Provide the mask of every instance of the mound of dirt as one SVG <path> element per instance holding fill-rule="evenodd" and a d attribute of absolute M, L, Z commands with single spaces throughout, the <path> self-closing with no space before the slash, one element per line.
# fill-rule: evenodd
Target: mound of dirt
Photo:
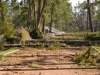
<path fill-rule="evenodd" d="M 33 40 L 32 39 L 29 34 L 29 33 L 25 28 L 21 27 L 22 36 L 21 41 L 29 40 Z"/>

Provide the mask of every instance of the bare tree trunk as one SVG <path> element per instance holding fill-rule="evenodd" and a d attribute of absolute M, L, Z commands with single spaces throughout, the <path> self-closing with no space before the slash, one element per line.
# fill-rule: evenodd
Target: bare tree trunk
<path fill-rule="evenodd" d="M 88 12 L 88 16 L 89 18 L 90 28 L 91 32 L 94 32 L 92 24 L 91 15 L 90 3 L 90 0 L 87 0 L 88 6 L 88 10 L 87 8 Z"/>
<path fill-rule="evenodd" d="M 88 28 L 89 24 L 89 20 L 88 13 L 88 9 L 87 11 L 87 33 L 88 35 L 88 31 L 89 27 Z"/>
<path fill-rule="evenodd" d="M 52 28 L 53 18 L 53 4 L 51 7 L 51 20 L 49 32 L 51 33 L 52 31 L 51 32 Z"/>
<path fill-rule="evenodd" d="M 34 10 L 34 14 L 35 26 L 34 26 L 36 29 L 37 25 L 36 27 L 37 23 L 36 25 L 37 21 L 36 10 L 36 0 L 34 0 L 34 7 L 33 5 Z"/>
<path fill-rule="evenodd" d="M 38 10 L 37 23 L 37 28 L 39 28 L 41 24 L 40 25 L 42 17 L 46 3 L 46 0 L 38 0 Z M 43 2 L 43 7 L 42 5 Z"/>
<path fill-rule="evenodd" d="M 40 18 L 42 16 L 40 15 L 41 13 L 42 4 L 42 0 L 38 0 L 38 8 L 37 21 L 37 29 L 40 24 L 41 20 Z"/>
<path fill-rule="evenodd" d="M 45 33 L 45 18 L 43 14 L 43 25 L 42 32 Z"/>
<path fill-rule="evenodd" d="M 31 24 L 31 22 L 32 16 L 31 18 L 32 10 L 32 0 L 29 0 L 29 7 L 28 14 L 27 25 L 28 29 L 29 28 Z"/>

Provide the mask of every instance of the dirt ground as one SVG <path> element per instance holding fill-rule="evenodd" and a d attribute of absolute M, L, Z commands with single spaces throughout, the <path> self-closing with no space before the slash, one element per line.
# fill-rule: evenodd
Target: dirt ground
<path fill-rule="evenodd" d="M 54 51 L 45 49 L 29 48 L 22 49 L 16 52 L 10 54 L 4 57 L 2 61 L 0 61 L 0 75 L 100 75 L 100 69 L 96 69 L 88 67 L 86 68 L 81 67 L 83 66 L 78 66 L 76 63 L 71 61 L 71 60 L 75 54 L 76 52 L 81 53 L 82 51 L 80 47 L 72 47 L 74 48 L 70 48 L 58 50 L 56 51 L 55 49 Z"/>

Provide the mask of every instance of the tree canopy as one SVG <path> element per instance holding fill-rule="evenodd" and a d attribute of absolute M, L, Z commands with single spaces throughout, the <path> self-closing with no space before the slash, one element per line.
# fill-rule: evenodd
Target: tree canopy
<path fill-rule="evenodd" d="M 0 34 L 3 34 L 8 37 L 12 37 L 15 32 L 16 31 L 14 31 L 16 27 L 21 27 L 21 26 L 27 29 L 29 32 L 33 30 L 34 29 L 39 29 L 41 33 L 42 32 L 45 33 L 45 26 L 48 26 L 49 28 L 49 32 L 51 32 L 51 28 L 54 27 L 60 30 L 67 31 L 67 32 L 71 32 L 90 31 L 99 31 L 100 29 L 100 10 L 100 2 L 99 0 L 86 0 L 82 3 L 79 3 L 74 7 L 73 8 L 69 0 L 21 0 L 20 2 L 17 0 L 0 0 Z M 89 22 L 91 23 L 90 26 L 89 27 Z M 87 2 L 89 1 L 89 3 Z M 88 14 L 86 13 L 88 12 Z M 90 21 L 91 18 L 91 22 Z M 88 11 L 87 10 L 88 8 Z"/>

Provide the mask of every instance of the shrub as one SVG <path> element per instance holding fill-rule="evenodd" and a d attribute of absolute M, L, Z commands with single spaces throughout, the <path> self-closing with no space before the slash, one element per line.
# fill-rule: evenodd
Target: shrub
<path fill-rule="evenodd" d="M 92 33 L 94 34 L 89 34 L 85 36 L 85 39 L 88 40 L 100 40 L 100 33 Z"/>
<path fill-rule="evenodd" d="M 1 35 L 0 38 L 0 49 L 3 49 L 3 44 L 4 46 L 5 40 L 4 35 Z"/>
<path fill-rule="evenodd" d="M 14 44 L 14 40 L 16 39 L 13 38 L 6 38 L 6 42 L 9 44 Z"/>
<path fill-rule="evenodd" d="M 16 30 L 16 33 L 11 37 L 6 37 L 5 35 L 6 42 L 10 44 L 13 44 L 18 43 L 16 44 L 20 43 L 20 41 L 22 37 L 22 33 L 18 33 Z"/>
<path fill-rule="evenodd" d="M 46 47 L 45 46 L 44 43 L 40 45 L 40 49 L 41 47 L 42 49 Z"/>
<path fill-rule="evenodd" d="M 43 37 L 43 36 L 39 29 L 36 28 L 34 29 L 30 32 L 30 36 L 34 39 L 42 39 Z"/>
<path fill-rule="evenodd" d="M 58 41 L 55 45 L 55 43 L 51 43 L 48 48 L 50 50 L 56 50 L 60 49 L 60 43 Z"/>

